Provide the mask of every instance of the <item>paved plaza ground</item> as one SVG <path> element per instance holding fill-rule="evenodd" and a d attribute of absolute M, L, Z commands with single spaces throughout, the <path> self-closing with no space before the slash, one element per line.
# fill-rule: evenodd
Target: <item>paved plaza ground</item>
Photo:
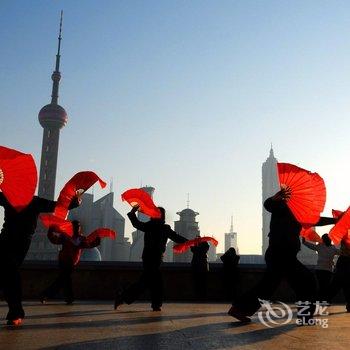
<path fill-rule="evenodd" d="M 37 302 L 25 302 L 26 318 L 22 327 L 13 329 L 2 326 L 0 330 L 0 349 L 10 350 L 15 349 L 121 349 L 125 350 L 172 349 L 176 350 L 187 349 L 209 350 L 220 349 L 305 349 L 309 350 L 350 349 L 350 315 L 345 312 L 344 306 L 333 306 L 328 309 L 328 329 L 317 326 L 297 327 L 294 318 L 290 324 L 275 325 L 271 328 L 264 326 L 255 315 L 251 324 L 242 325 L 226 314 L 228 308 L 228 304 L 197 304 L 175 303 L 164 304 L 162 312 L 151 312 L 148 304 L 142 303 L 120 307 L 119 311 L 114 311 L 111 302 L 78 302 L 70 307 L 59 302 L 54 302 L 42 305 Z M 0 305 L 0 316 L 5 317 L 6 307 L 3 301 Z"/>

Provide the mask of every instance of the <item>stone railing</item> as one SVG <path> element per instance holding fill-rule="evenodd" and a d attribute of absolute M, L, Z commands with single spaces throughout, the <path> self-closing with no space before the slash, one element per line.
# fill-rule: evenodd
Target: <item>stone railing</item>
<path fill-rule="evenodd" d="M 80 262 L 73 275 L 73 281 L 75 296 L 78 299 L 98 299 L 102 300 L 113 299 L 117 289 L 127 285 L 136 280 L 141 273 L 142 269 L 142 264 L 138 262 Z M 162 271 L 164 283 L 164 294 L 165 300 L 172 301 L 195 301 L 191 268 L 189 264 L 169 263 L 163 263 L 162 267 Z M 23 265 L 21 272 L 23 283 L 23 295 L 25 299 L 35 299 L 39 297 L 43 289 L 47 287 L 54 279 L 58 272 L 58 267 L 56 262 L 48 261 L 26 261 Z M 216 302 L 230 301 L 225 292 L 222 264 L 216 263 L 212 263 L 210 267 L 207 280 L 207 299 L 212 302 Z M 238 276 L 232 276 L 237 285 L 237 293 L 240 294 L 254 286 L 262 277 L 265 267 L 264 265 L 239 265 Z M 286 283 L 282 282 L 278 289 L 273 297 L 274 300 L 289 301 L 294 301 L 294 295 L 292 291 Z M 343 295 L 338 295 L 337 301 L 342 301 Z M 147 292 L 140 300 L 144 300 L 148 298 Z"/>

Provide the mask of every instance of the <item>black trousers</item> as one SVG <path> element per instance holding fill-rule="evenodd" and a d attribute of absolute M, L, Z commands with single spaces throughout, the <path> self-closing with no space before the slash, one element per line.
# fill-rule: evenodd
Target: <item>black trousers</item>
<path fill-rule="evenodd" d="M 309 270 L 299 261 L 297 259 L 295 254 L 289 254 L 283 251 L 274 251 L 270 248 L 268 248 L 265 255 L 266 265 L 266 270 L 261 281 L 251 290 L 238 299 L 234 305 L 249 316 L 253 315 L 261 306 L 259 299 L 270 300 L 283 278 L 286 279 L 290 286 L 294 291 L 298 302 L 302 302 L 308 306 L 302 313 L 312 316 L 315 310 L 316 295 L 317 289 L 317 283 L 313 273 Z"/>
<path fill-rule="evenodd" d="M 221 272 L 221 276 L 223 289 L 225 293 L 225 298 L 233 304 L 234 304 L 237 299 L 237 285 L 239 281 L 239 279 L 238 268 L 234 267 L 226 267 L 224 266 Z"/>
<path fill-rule="evenodd" d="M 162 275 L 160 270 L 161 260 L 151 260 L 143 259 L 143 271 L 138 281 L 137 281 L 124 290 L 122 294 L 122 299 L 128 304 L 130 304 L 137 300 L 140 295 L 147 289 L 151 290 L 150 291 L 152 308 L 161 307 L 163 300 L 163 284 Z"/>
<path fill-rule="evenodd" d="M 25 258 L 31 243 L 31 236 L 20 236 L 15 239 L 9 238 L 3 234 L 0 237 L 0 287 L 3 289 L 5 301 L 7 302 L 9 309 L 6 319 L 9 320 L 14 320 L 20 318 L 24 318 L 25 314 L 22 305 L 22 285 L 20 273 L 20 268 Z"/>
<path fill-rule="evenodd" d="M 316 269 L 315 274 L 317 278 L 318 286 L 318 301 L 322 302 L 323 301 L 327 301 L 327 298 L 329 289 L 333 274 L 331 271 L 324 270 L 320 270 Z"/>
<path fill-rule="evenodd" d="M 327 301 L 331 302 L 332 300 L 341 289 L 343 289 L 344 296 L 346 301 L 346 303 L 350 305 L 350 257 L 344 256 L 339 256 L 336 264 L 335 271 L 333 278 L 329 287 L 328 296 Z"/>
<path fill-rule="evenodd" d="M 203 301 L 206 299 L 207 295 L 207 280 L 208 272 L 207 270 L 199 269 L 192 268 L 192 278 L 194 294 L 197 299 Z"/>
<path fill-rule="evenodd" d="M 72 273 L 74 270 L 74 265 L 65 263 L 63 262 L 59 262 L 59 273 L 57 277 L 51 285 L 42 293 L 44 297 L 53 298 L 59 293 L 61 289 L 63 289 L 65 301 L 70 302 L 74 300 L 73 290 L 72 285 Z"/>

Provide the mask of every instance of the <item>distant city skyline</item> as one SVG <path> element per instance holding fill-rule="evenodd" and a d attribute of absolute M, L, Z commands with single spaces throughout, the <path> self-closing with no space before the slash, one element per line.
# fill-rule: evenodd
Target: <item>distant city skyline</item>
<path fill-rule="evenodd" d="M 233 212 L 240 254 L 261 254 L 261 164 L 265 160 L 272 142 L 279 161 L 290 162 L 319 173 L 324 178 L 327 188 L 326 216 L 332 208 L 343 210 L 350 205 L 349 165 L 348 160 L 349 140 L 350 48 L 346 41 L 350 27 L 348 20 L 350 3 L 309 1 L 280 2 L 276 1 L 198 1 L 148 2 L 84 1 L 29 2 L 4 0 L 1 4 L 0 39 L 2 45 L 0 90 L 1 117 L 0 144 L 34 154 L 39 170 L 42 133 L 37 117 L 39 110 L 50 99 L 51 79 L 57 47 L 57 32 L 60 10 L 64 9 L 64 22 L 61 61 L 60 103 L 69 111 L 69 122 L 61 134 L 56 193 L 73 174 L 81 170 L 93 170 L 106 180 L 114 178 L 116 208 L 124 217 L 130 208 L 119 200 L 118 195 L 126 189 L 148 184 L 156 187 L 155 202 L 167 209 L 167 221 L 172 224 L 177 219 L 176 212 L 186 208 L 187 193 L 191 193 L 191 208 L 201 214 L 197 217 L 202 235 L 214 235 L 220 242 L 217 252 L 224 251 L 224 233 L 228 231 Z M 95 197 L 102 197 L 107 191 L 95 190 Z M 126 235 L 130 238 L 131 226 L 127 220 Z"/>

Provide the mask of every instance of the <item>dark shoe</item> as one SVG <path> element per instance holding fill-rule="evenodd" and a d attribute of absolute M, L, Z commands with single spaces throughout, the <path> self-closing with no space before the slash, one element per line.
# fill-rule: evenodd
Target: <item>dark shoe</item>
<path fill-rule="evenodd" d="M 118 307 L 124 303 L 121 292 L 117 292 L 115 297 L 114 306 L 114 310 L 117 310 Z"/>
<path fill-rule="evenodd" d="M 152 310 L 157 312 L 161 311 L 161 307 L 159 306 L 154 306 L 153 305 Z"/>
<path fill-rule="evenodd" d="M 348 303 L 347 302 L 346 307 L 347 312 L 350 312 L 350 303 Z"/>
<path fill-rule="evenodd" d="M 43 296 L 41 296 L 40 299 L 41 304 L 46 304 L 47 300 L 47 297 Z"/>
<path fill-rule="evenodd" d="M 8 326 L 13 326 L 18 327 L 22 325 L 22 319 L 20 318 L 13 320 L 8 320 L 7 323 Z"/>
<path fill-rule="evenodd" d="M 250 317 L 243 312 L 238 309 L 237 307 L 233 306 L 232 306 L 228 312 L 228 316 L 229 315 L 235 318 L 241 322 L 246 323 L 252 322 L 251 321 Z"/>
<path fill-rule="evenodd" d="M 72 305 L 74 301 L 74 299 L 67 299 L 66 301 L 65 299 L 66 305 Z"/>

